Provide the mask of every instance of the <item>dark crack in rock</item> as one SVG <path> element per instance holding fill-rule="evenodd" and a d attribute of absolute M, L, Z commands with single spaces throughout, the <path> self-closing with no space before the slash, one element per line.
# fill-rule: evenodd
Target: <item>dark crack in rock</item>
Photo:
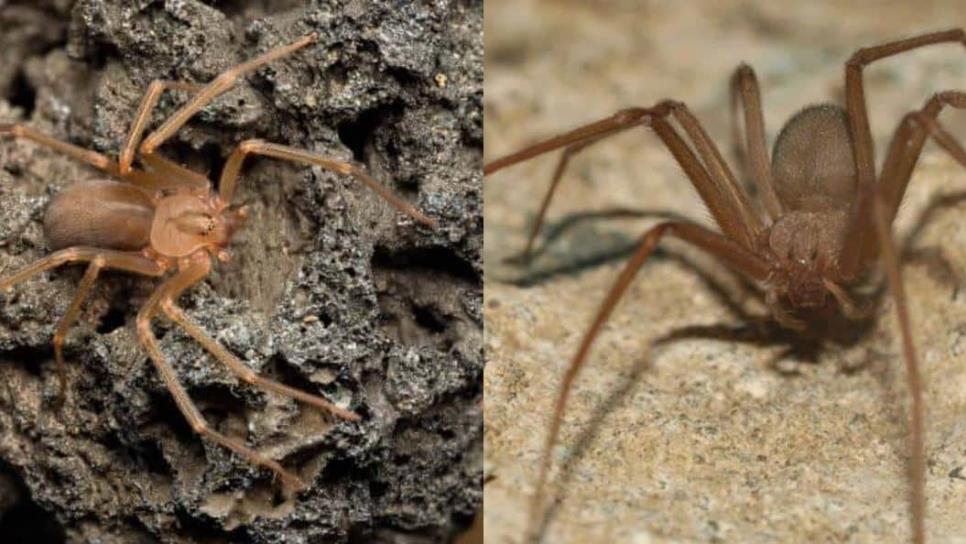
<path fill-rule="evenodd" d="M 10 541 L 37 523 L 53 529 L 30 535 L 34 542 L 292 542 L 446 542 L 467 525 L 482 501 L 482 336 L 481 297 L 482 2 L 470 0 L 415 2 L 195 0 L 0 2 L 0 121 L 18 120 L 73 143 L 116 156 L 145 88 L 154 79 L 206 82 L 234 64 L 315 31 L 320 42 L 252 74 L 197 115 L 162 151 L 168 157 L 215 176 L 233 147 L 247 138 L 261 138 L 364 164 L 372 175 L 440 221 L 436 232 L 418 226 L 352 180 L 320 170 L 264 159 L 249 161 L 236 200 L 250 203 L 252 219 L 231 245 L 232 261 L 179 300 L 188 313 L 255 371 L 322 395 L 363 415 L 362 423 L 347 423 L 240 383 L 179 329 L 159 318 L 153 327 L 177 374 L 214 428 L 246 441 L 313 484 L 293 499 L 283 497 L 267 472 L 194 435 L 135 338 L 132 319 L 156 282 L 120 274 L 104 273 L 67 342 L 69 400 L 60 412 L 50 339 L 84 271 L 71 266 L 35 279 L 0 297 L 0 541 Z M 0 148 L 0 271 L 4 275 L 47 253 L 41 227 L 44 206 L 59 187 L 100 174 L 49 150 L 24 142 L 3 141 Z M 185 95 L 176 91 L 162 97 L 153 126 L 183 103 Z"/>

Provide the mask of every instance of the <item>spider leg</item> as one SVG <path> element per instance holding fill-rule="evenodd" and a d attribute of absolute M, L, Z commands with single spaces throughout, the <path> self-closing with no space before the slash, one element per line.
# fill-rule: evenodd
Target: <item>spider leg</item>
<path fill-rule="evenodd" d="M 219 195 L 226 202 L 230 202 L 235 189 L 243 161 L 250 154 L 259 155 L 317 166 L 334 172 L 353 176 L 397 209 L 417 221 L 431 228 L 436 228 L 436 222 L 369 176 L 363 169 L 351 163 L 328 158 L 303 150 L 259 140 L 247 140 L 240 143 L 229 157 L 222 172 L 219 184 Z"/>
<path fill-rule="evenodd" d="M 966 92 L 954 91 L 937 92 L 920 110 L 911 112 L 904 117 L 895 130 L 883 166 L 878 189 L 885 207 L 890 224 L 894 219 L 926 140 L 930 134 L 958 161 L 966 167 L 966 157 L 961 148 L 937 122 L 938 116 L 946 105 L 958 109 L 966 109 Z"/>
<path fill-rule="evenodd" d="M 58 323 L 53 339 L 54 352 L 60 386 L 59 394 L 60 402 L 64 401 L 66 397 L 66 366 L 63 355 L 63 344 L 66 336 L 77 316 L 83 303 L 86 299 L 104 264 L 103 258 L 95 258 L 90 262 L 80 283 L 69 307 Z"/>
<path fill-rule="evenodd" d="M 204 85 L 185 82 L 162 80 L 154 80 L 149 85 L 143 97 L 132 124 L 127 138 L 118 159 L 120 173 L 125 174 L 129 172 L 134 159 L 136 149 L 141 140 L 152 113 L 162 94 L 166 90 L 175 90 L 195 94 L 202 89 Z"/>
<path fill-rule="evenodd" d="M 170 186 L 171 182 L 147 172 L 132 169 L 126 174 L 122 175 L 117 164 L 105 155 L 60 140 L 43 133 L 23 124 L 16 123 L 14 124 L 0 124 L 0 138 L 7 135 L 22 139 L 28 140 L 62 153 L 74 159 L 92 166 L 110 174 L 148 188 L 154 188 Z"/>
<path fill-rule="evenodd" d="M 10 291 L 15 285 L 24 281 L 37 274 L 69 263 L 84 262 L 92 262 L 103 258 L 103 267 L 116 269 L 148 276 L 158 276 L 164 273 L 164 268 L 154 261 L 145 257 L 138 253 L 126 252 L 90 247 L 71 247 L 57 251 L 37 260 L 9 276 L 0 279 L 0 293 Z"/>
<path fill-rule="evenodd" d="M 671 235 L 690 243 L 718 258 L 731 267 L 756 281 L 765 281 L 769 274 L 769 266 L 734 240 L 695 224 L 684 222 L 664 222 L 653 227 L 644 234 L 635 252 L 623 269 L 600 306 L 591 324 L 582 338 L 577 351 L 567 367 L 555 403 L 551 422 L 540 460 L 539 474 L 530 510 L 530 530 L 527 535 L 535 540 L 541 528 L 539 517 L 542 507 L 544 489 L 550 469 L 551 453 L 556 444 L 567 402 L 576 378 L 583 366 L 593 343 L 636 274 L 646 262 L 664 236 Z"/>
<path fill-rule="evenodd" d="M 167 303 L 162 300 L 161 307 L 162 311 L 174 322 L 180 326 L 218 360 L 224 364 L 243 381 L 250 384 L 311 405 L 350 421 L 358 421 L 362 418 L 353 412 L 341 408 L 319 396 L 310 394 L 264 377 L 253 371 L 246 366 L 235 356 L 216 341 L 210 337 L 173 302 Z"/>
<path fill-rule="evenodd" d="M 190 118 L 217 97 L 232 88 L 238 80 L 265 65 L 280 58 L 290 55 L 296 51 L 317 41 L 317 35 L 312 33 L 290 44 L 273 49 L 255 58 L 237 65 L 223 72 L 199 90 L 189 101 L 173 114 L 157 129 L 146 137 L 140 145 L 140 151 L 142 155 L 148 155 L 152 153 L 183 126 Z"/>
<path fill-rule="evenodd" d="M 159 307 L 172 306 L 183 291 L 201 281 L 211 271 L 211 262 L 206 254 L 203 259 L 196 259 L 157 288 L 139 312 L 137 318 L 137 329 L 140 340 L 147 350 L 150 357 L 174 399 L 176 404 L 192 428 L 197 434 L 233 451 L 251 463 L 269 469 L 287 485 L 296 490 L 303 489 L 306 485 L 298 476 L 286 470 L 277 462 L 248 447 L 240 440 L 228 437 L 211 428 L 178 380 L 175 372 L 161 351 L 151 328 L 151 322 Z"/>
<path fill-rule="evenodd" d="M 565 147 L 558 161 L 549 187 L 542 201 L 535 221 L 528 236 L 525 248 L 522 254 L 523 261 L 529 261 L 532 253 L 532 248 L 544 222 L 547 210 L 561 178 L 567 167 L 571 158 L 579 152 L 608 137 L 637 125 L 626 125 L 610 133 Z"/>
<path fill-rule="evenodd" d="M 54 350 L 60 388 L 59 397 L 62 402 L 66 394 L 66 367 L 63 356 L 62 347 L 67 333 L 78 315 L 80 308 L 90 291 L 100 271 L 105 268 L 112 268 L 148 276 L 158 276 L 165 272 L 163 268 L 155 262 L 138 254 L 94 248 L 75 247 L 58 251 L 38 260 L 10 276 L 0 279 L 0 292 L 9 291 L 17 284 L 41 272 L 66 264 L 76 262 L 89 262 L 88 268 L 69 307 L 58 323 L 53 340 Z"/>
<path fill-rule="evenodd" d="M 911 325 L 906 296 L 897 254 L 891 232 L 887 206 L 879 195 L 873 196 L 874 226 L 878 239 L 888 279 L 888 284 L 895 303 L 896 314 L 898 319 L 907 374 L 907 383 L 911 398 L 911 414 L 909 444 L 909 462 L 911 527 L 913 541 L 918 544 L 925 543 L 925 450 L 923 426 L 924 414 L 922 386 L 918 359 L 911 331 Z"/>
<path fill-rule="evenodd" d="M 733 140 L 736 155 L 740 156 L 743 167 L 754 181 L 769 216 L 775 221 L 783 212 L 783 207 L 776 193 L 766 142 L 760 88 L 754 70 L 746 64 L 741 64 L 732 75 L 730 85 Z M 740 129 L 737 119 L 737 109 L 740 102 L 744 115 L 744 129 L 746 140 L 744 148 L 741 147 Z"/>
<path fill-rule="evenodd" d="M 870 253 L 870 247 L 875 245 L 875 230 L 872 225 L 875 191 L 869 190 L 875 183 L 874 147 L 867 113 L 863 79 L 863 69 L 873 62 L 914 49 L 934 44 L 959 42 L 966 47 L 966 33 L 960 28 L 932 33 L 877 46 L 860 49 L 854 53 L 845 65 L 846 104 L 855 160 L 857 181 L 856 196 L 850 207 L 850 225 L 845 239 L 840 266 L 847 275 L 857 274 Z"/>
<path fill-rule="evenodd" d="M 23 124 L 16 123 L 14 124 L 0 124 L 0 137 L 8 135 L 21 139 L 29 140 L 62 153 L 72 158 L 114 175 L 119 175 L 118 167 L 111 159 L 99 153 L 59 140 Z"/>
<path fill-rule="evenodd" d="M 952 29 L 858 50 L 846 64 L 846 101 L 856 167 L 857 180 L 856 197 L 851 206 L 849 223 L 841 254 L 840 266 L 844 277 L 855 276 L 877 251 L 881 252 L 888 278 L 889 287 L 895 301 L 907 372 L 907 382 L 911 395 L 910 450 L 910 506 L 912 539 L 917 543 L 925 542 L 925 449 L 923 433 L 923 412 L 922 387 L 918 361 L 912 335 L 907 303 L 896 253 L 890 229 L 890 225 L 922 146 L 919 140 L 924 126 L 955 158 L 958 145 L 946 134 L 935 120 L 942 105 L 941 97 L 910 118 L 919 126 L 919 133 L 904 120 L 898 129 L 884 167 L 880 187 L 875 186 L 874 148 L 867 114 L 862 74 L 865 66 L 875 61 L 923 46 L 948 42 L 966 44 L 966 33 L 961 29 Z M 947 104 L 962 103 L 953 93 Z"/>
<path fill-rule="evenodd" d="M 876 304 L 868 302 L 860 305 L 842 286 L 828 279 L 823 278 L 823 283 L 826 289 L 831 293 L 838 303 L 843 315 L 847 318 L 853 320 L 865 320 L 870 318 L 875 310 Z"/>
<path fill-rule="evenodd" d="M 570 156 L 584 147 L 638 125 L 649 125 L 658 135 L 683 169 L 723 231 L 746 248 L 751 248 L 762 226 L 745 193 L 738 184 L 713 142 L 687 107 L 679 102 L 664 101 L 651 108 L 635 108 L 622 110 L 605 119 L 582 126 L 495 160 L 484 166 L 484 174 L 489 174 L 560 148 L 565 150 L 549 192 L 545 197 L 535 231 L 539 230 L 550 199 L 557 186 L 558 177 Z M 668 121 L 667 116 L 672 116 L 680 124 L 700 156 L 700 160 Z"/>

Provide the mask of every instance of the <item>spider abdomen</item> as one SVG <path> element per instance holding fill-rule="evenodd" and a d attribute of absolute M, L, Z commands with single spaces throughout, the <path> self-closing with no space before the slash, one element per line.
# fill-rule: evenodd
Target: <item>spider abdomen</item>
<path fill-rule="evenodd" d="M 856 188 L 855 164 L 846 110 L 837 105 L 824 104 L 807 107 L 799 112 L 786 122 L 774 145 L 772 164 L 775 190 L 786 210 L 818 211 L 847 209 L 854 197 Z"/>
<path fill-rule="evenodd" d="M 150 194 L 134 185 L 108 180 L 89 180 L 71 184 L 54 196 L 47 208 L 44 219 L 44 232 L 50 248 L 55 250 L 73 246 L 83 246 L 119 250 L 138 250 L 148 246 L 150 229 L 155 213 L 154 205 Z"/>

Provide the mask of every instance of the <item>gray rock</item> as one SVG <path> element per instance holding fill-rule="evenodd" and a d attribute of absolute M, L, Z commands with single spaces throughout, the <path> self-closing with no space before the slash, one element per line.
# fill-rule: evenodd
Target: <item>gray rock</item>
<path fill-rule="evenodd" d="M 261 138 L 364 164 L 368 171 L 440 222 L 436 232 L 418 226 L 352 180 L 320 170 L 259 158 L 248 163 L 236 200 L 251 202 L 252 219 L 231 247 L 233 260 L 179 300 L 190 316 L 254 370 L 326 397 L 363 415 L 362 423 L 341 422 L 287 400 L 241 384 L 180 330 L 159 318 L 154 326 L 164 352 L 212 425 L 253 445 L 313 482 L 293 500 L 280 495 L 269 474 L 193 434 L 136 339 L 132 319 L 156 281 L 119 274 L 104 274 L 67 343 L 69 400 L 56 411 L 57 378 L 49 342 L 83 271 L 71 266 L 17 287 L 0 301 L 0 490 L 1 540 L 15 539 L 25 524 L 49 524 L 51 534 L 29 533 L 35 542 L 445 542 L 467 523 L 482 501 L 482 208 L 480 163 L 482 143 L 482 2 L 452 0 L 427 3 L 249 1 L 237 2 L 80 0 L 71 7 L 55 2 L 28 9 L 0 6 L 0 25 L 25 17 L 17 33 L 3 31 L 3 47 L 20 52 L 0 68 L 0 120 L 19 119 L 57 137 L 113 155 L 119 150 L 145 87 L 156 78 L 204 82 L 231 65 L 315 31 L 320 42 L 256 72 L 205 109 L 162 150 L 168 156 L 201 171 L 218 172 L 233 147 L 246 138 Z M 31 143 L 0 143 L 0 269 L 4 275 L 46 254 L 40 223 L 46 202 L 59 186 L 99 174 Z M 163 97 L 155 123 L 183 102 L 181 92 Z"/>

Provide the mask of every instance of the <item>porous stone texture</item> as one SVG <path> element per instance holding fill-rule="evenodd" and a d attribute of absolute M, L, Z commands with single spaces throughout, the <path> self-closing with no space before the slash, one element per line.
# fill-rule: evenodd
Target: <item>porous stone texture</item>
<path fill-rule="evenodd" d="M 543 542 L 907 542 L 909 533 L 907 457 L 908 397 L 892 302 L 886 297 L 873 323 L 842 335 L 840 343 L 807 341 L 758 321 L 768 311 L 714 259 L 669 240 L 640 273 L 597 342 L 570 400 L 554 462 L 549 493 L 561 501 L 549 516 Z M 492 160 L 534 141 L 609 115 L 625 106 L 649 106 L 666 97 L 686 101 L 731 162 L 728 79 L 741 60 L 753 65 L 761 82 L 769 143 L 792 114 L 806 105 L 843 99 L 845 59 L 858 47 L 966 23 L 959 2 L 818 3 L 814 2 L 493 2 L 486 10 L 486 160 Z M 486 295 L 485 523 L 488 542 L 522 542 L 539 462 L 561 377 L 593 315 L 640 234 L 656 220 L 650 212 L 673 212 L 709 225 L 708 215 L 672 157 L 644 128 L 594 146 L 572 160 L 529 268 L 504 262 L 522 249 L 557 157 L 545 157 L 490 176 L 486 181 Z M 913 178 L 896 229 L 905 254 L 904 274 L 924 377 L 927 408 L 928 530 L 932 543 L 966 540 L 966 351 L 966 296 L 962 287 L 966 261 L 966 171 L 930 143 Z M 933 91 L 964 88 L 966 62 L 961 45 L 936 46 L 877 64 L 866 72 L 871 122 L 880 161 L 890 133 L 904 113 L 920 106 Z M 964 117 L 952 110 L 941 117 L 960 142 L 966 139 Z"/>
<path fill-rule="evenodd" d="M 161 152 L 200 171 L 216 175 L 234 146 L 245 139 L 260 138 L 363 164 L 373 176 L 439 221 L 438 231 L 416 225 L 353 179 L 323 170 L 266 159 L 249 160 L 235 202 L 249 202 L 252 216 L 231 247 L 232 261 L 179 300 L 189 314 L 252 369 L 294 386 L 320 394 L 362 415 L 362 423 L 345 422 L 241 383 L 178 328 L 159 318 L 154 326 L 164 353 L 213 427 L 246 442 L 311 482 L 306 492 L 284 497 L 270 474 L 193 434 L 136 339 L 132 319 L 157 281 L 114 273 L 103 274 L 66 346 L 69 399 L 60 411 L 55 406 L 57 387 L 51 344 L 54 327 L 70 301 L 83 270 L 71 266 L 20 285 L 0 300 L 0 540 L 11 543 L 26 534 L 34 542 L 449 542 L 468 523 L 482 500 L 482 214 L 480 165 L 482 145 L 482 2 L 457 0 L 426 3 L 243 0 L 229 2 L 80 0 L 72 2 L 0 2 L 0 122 L 21 121 L 56 137 L 116 156 L 147 84 L 156 78 L 206 83 L 227 67 L 316 31 L 319 42 L 253 73 L 201 112 Z M 30 142 L 0 141 L 0 269 L 4 275 L 47 254 L 41 226 L 44 206 L 60 186 L 104 175 Z M 153 124 L 184 102 L 183 92 L 163 96 Z"/>

